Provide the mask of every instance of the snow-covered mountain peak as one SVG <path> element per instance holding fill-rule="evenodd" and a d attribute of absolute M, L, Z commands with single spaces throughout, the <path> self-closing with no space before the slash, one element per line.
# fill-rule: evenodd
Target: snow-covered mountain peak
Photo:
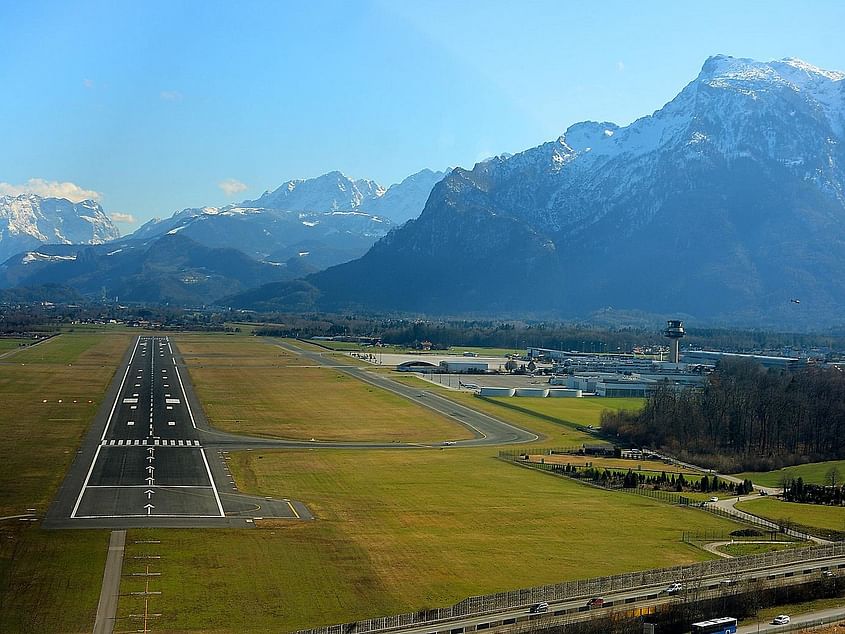
<path fill-rule="evenodd" d="M 610 122 L 601 122 L 585 121 L 573 125 L 568 128 L 563 136 L 558 139 L 558 141 L 564 143 L 570 148 L 578 152 L 590 150 L 598 144 L 612 137 L 619 128 L 619 126 Z"/>
<path fill-rule="evenodd" d="M 119 232 L 97 202 L 89 200 L 76 203 L 60 198 L 43 198 L 34 194 L 22 194 L 15 196 L 0 196 L 0 263 L 12 254 L 46 243 L 67 244 L 99 244 L 119 237 Z"/>

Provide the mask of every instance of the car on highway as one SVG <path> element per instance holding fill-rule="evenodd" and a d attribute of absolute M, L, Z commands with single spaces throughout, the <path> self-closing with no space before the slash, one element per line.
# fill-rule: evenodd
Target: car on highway
<path fill-rule="evenodd" d="M 457 444 L 456 443 L 456 441 L 448 441 L 448 440 L 441 443 L 445 446 L 449 446 Z"/>
<path fill-rule="evenodd" d="M 671 584 L 666 588 L 664 592 L 668 594 L 675 594 L 679 592 L 683 589 L 683 584 L 675 582 Z"/>
<path fill-rule="evenodd" d="M 719 498 L 715 496 L 714 496 L 709 499 L 709 502 L 718 502 L 719 500 Z"/>
<path fill-rule="evenodd" d="M 543 613 L 548 612 L 549 606 L 548 602 L 541 602 L 535 604 L 530 607 L 530 613 Z"/>
<path fill-rule="evenodd" d="M 586 605 L 590 609 L 603 607 L 605 599 L 602 597 L 594 597 L 589 600 Z"/>
<path fill-rule="evenodd" d="M 790 616 L 783 614 L 777 616 L 772 620 L 772 624 L 777 625 L 784 625 L 790 623 Z"/>
<path fill-rule="evenodd" d="M 835 573 L 833 571 L 827 570 L 823 570 L 821 574 L 822 574 L 823 577 L 827 578 L 831 578 L 835 577 Z"/>

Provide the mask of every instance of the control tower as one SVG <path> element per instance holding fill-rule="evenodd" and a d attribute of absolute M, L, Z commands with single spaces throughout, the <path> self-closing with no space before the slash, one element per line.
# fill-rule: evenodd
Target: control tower
<path fill-rule="evenodd" d="M 679 363 L 679 353 L 680 339 L 684 337 L 685 333 L 682 320 L 668 320 L 666 329 L 663 335 L 671 340 L 670 362 L 677 364 Z"/>

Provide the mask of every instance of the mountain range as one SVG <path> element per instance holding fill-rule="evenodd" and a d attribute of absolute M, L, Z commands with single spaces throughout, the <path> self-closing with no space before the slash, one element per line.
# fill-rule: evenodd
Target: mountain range
<path fill-rule="evenodd" d="M 165 220 L 153 219 L 128 236 L 117 240 L 117 231 L 95 203 L 74 204 L 30 195 L 18 197 L 37 209 L 96 208 L 100 215 L 93 220 L 108 223 L 110 242 L 101 248 L 80 248 L 69 243 L 94 245 L 105 241 L 99 233 L 90 239 L 79 238 L 56 244 L 42 232 L 21 213 L 15 215 L 18 232 L 31 238 L 26 243 L 8 242 L 15 255 L 0 264 L 0 287 L 45 285 L 66 285 L 91 296 L 121 297 L 125 301 L 164 302 L 202 304 L 267 281 L 289 280 L 360 256 L 399 222 L 420 212 L 434 183 L 445 173 L 424 170 L 387 189 L 367 180 L 354 181 L 337 171 L 313 179 L 290 181 L 255 200 L 227 206 L 183 209 Z M 161 253 L 176 256 L 166 261 Z M 385 216 L 366 211 L 375 208 Z M 61 216 L 54 221 L 62 227 Z"/>
<path fill-rule="evenodd" d="M 91 200 L 75 203 L 59 198 L 45 198 L 32 194 L 22 194 L 15 196 L 0 196 L 0 262 L 17 253 L 48 243 L 71 244 L 97 244 L 118 238 L 119 232 L 98 203 Z"/>
<path fill-rule="evenodd" d="M 797 59 L 763 62 L 718 55 L 707 60 L 698 76 L 661 109 L 622 128 L 608 121 L 573 124 L 562 137 L 512 156 L 499 157 L 477 164 L 472 170 L 456 169 L 435 186 L 420 217 L 390 232 L 361 258 L 311 275 L 297 282 L 272 284 L 226 300 L 234 307 L 394 310 L 434 314 L 528 314 L 574 318 L 610 308 L 690 315 L 704 320 L 754 324 L 789 324 L 841 318 L 845 300 L 845 73 L 820 69 Z"/>

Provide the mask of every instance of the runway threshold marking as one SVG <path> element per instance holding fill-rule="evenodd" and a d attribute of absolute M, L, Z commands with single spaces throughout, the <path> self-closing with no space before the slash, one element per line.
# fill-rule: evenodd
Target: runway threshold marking
<path fill-rule="evenodd" d="M 287 504 L 292 512 L 296 518 L 297 519 L 301 519 L 300 515 L 298 513 L 290 501 L 287 501 Z"/>

